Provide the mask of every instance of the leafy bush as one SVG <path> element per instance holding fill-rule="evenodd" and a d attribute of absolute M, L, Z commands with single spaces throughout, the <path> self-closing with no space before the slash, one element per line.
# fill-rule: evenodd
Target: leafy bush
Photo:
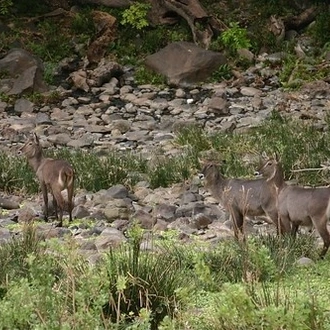
<path fill-rule="evenodd" d="M 231 78 L 232 76 L 232 71 L 231 67 L 227 64 L 223 64 L 225 65 L 221 65 L 218 69 L 213 72 L 211 77 L 210 80 L 213 81 L 218 82 L 223 80 L 227 80 Z"/>
<path fill-rule="evenodd" d="M 155 73 L 149 70 L 144 66 L 140 66 L 135 72 L 134 79 L 135 77 L 135 82 L 138 84 L 144 84 L 161 85 L 165 85 L 166 80 L 164 76 L 160 74 Z"/>
<path fill-rule="evenodd" d="M 24 230 L 21 237 L 0 246 L 0 329 L 83 329 L 112 328 L 139 329 L 181 329 L 185 327 L 192 329 L 281 329 L 328 329 L 329 321 L 328 267 L 329 258 L 306 267 L 299 267 L 293 262 L 295 258 L 312 250 L 314 241 L 306 236 L 298 236 L 296 243 L 268 236 L 249 238 L 245 244 L 226 239 L 213 247 L 197 242 L 185 246 L 170 236 L 165 241 L 151 240 L 152 250 L 144 251 L 141 247 L 143 231 L 134 225 L 128 231 L 128 242 L 117 248 L 113 248 L 94 266 L 89 266 L 81 256 L 74 239 L 40 241 L 36 233 L 36 227 L 30 224 Z"/>
<path fill-rule="evenodd" d="M 67 31 L 63 31 L 59 32 L 59 27 L 57 23 L 49 20 L 45 20 L 40 23 L 38 27 L 42 32 L 42 38 L 40 41 L 32 40 L 27 43 L 27 48 L 32 51 L 35 55 L 39 56 L 42 60 L 54 63 L 59 61 L 65 57 L 69 56 L 72 53 L 73 45 L 70 41 L 71 37 Z"/>
<path fill-rule="evenodd" d="M 274 285 L 264 285 L 260 287 L 254 287 L 252 295 L 250 287 L 238 283 L 234 284 L 228 283 L 223 286 L 221 291 L 215 295 L 213 295 L 208 307 L 203 314 L 191 319 L 192 329 L 222 329 L 226 330 L 237 329 L 309 329 L 328 329 L 329 315 L 323 300 L 313 293 L 308 293 L 301 291 L 293 290 L 281 283 L 277 283 Z"/>
<path fill-rule="evenodd" d="M 241 48 L 249 48 L 251 47 L 251 43 L 247 35 L 247 30 L 239 27 L 238 23 L 234 22 L 233 22 L 229 24 L 229 28 L 222 33 L 220 37 L 220 38 L 222 42 L 232 53 L 236 53 L 237 50 Z"/>
<path fill-rule="evenodd" d="M 247 282 L 273 280 L 277 274 L 277 270 L 274 261 L 270 257 L 269 251 L 265 245 L 261 244 L 259 240 L 249 239 L 246 244 L 242 242 L 228 241 L 218 245 L 217 248 L 212 251 L 208 251 L 204 253 L 205 262 L 210 268 L 211 273 L 213 277 L 218 283 L 231 282 L 240 282 L 243 280 Z"/>
<path fill-rule="evenodd" d="M 163 320 L 166 315 L 173 317 L 176 309 L 183 302 L 177 293 L 180 288 L 189 288 L 191 281 L 187 275 L 185 264 L 178 258 L 174 247 L 163 245 L 152 252 L 145 252 L 141 251 L 141 245 L 143 232 L 138 227 L 133 226 L 128 233 L 130 237 L 129 245 L 124 247 L 118 251 L 111 249 L 106 259 L 107 269 L 107 278 L 109 285 L 109 297 L 108 301 L 104 306 L 104 313 L 113 319 L 111 321 L 118 323 L 125 323 L 133 320 L 141 313 L 141 308 L 150 312 L 151 322 L 151 329 L 158 329 L 159 323 Z"/>
<path fill-rule="evenodd" d="M 140 30 L 148 26 L 149 24 L 148 20 L 147 19 L 147 14 L 150 8 L 150 5 L 146 3 L 137 3 L 139 2 L 132 4 L 129 8 L 124 10 L 122 17 L 121 24 L 125 25 L 127 24 L 131 25 L 134 29 Z"/>
<path fill-rule="evenodd" d="M 89 267 L 86 261 L 78 254 L 77 249 L 70 241 L 60 243 L 53 241 L 41 243 L 37 241 L 39 248 L 31 251 L 31 249 L 23 250 L 26 245 L 24 241 L 15 243 L 18 252 L 13 249 L 14 245 L 10 244 L 3 247 L 5 251 L 11 250 L 14 255 L 21 253 L 20 259 L 14 259 L 3 268 L 1 274 L 4 278 L 2 286 L 4 293 L 1 298 L 0 309 L 0 329 L 29 329 L 82 328 L 86 327 L 91 329 L 106 327 L 110 324 L 101 318 L 102 312 L 101 306 L 106 298 L 106 287 L 104 283 L 104 274 L 101 269 Z M 24 266 L 12 276 L 12 270 L 19 269 L 20 266 Z M 0 253 L 0 262 L 4 261 L 3 254 Z"/>
<path fill-rule="evenodd" d="M 325 10 L 320 11 L 320 12 L 315 21 L 315 25 L 311 28 L 311 33 L 313 36 L 317 44 L 321 47 L 322 47 L 327 43 L 329 42 L 330 38 L 330 14 L 329 10 L 327 6 L 322 7 Z"/>
<path fill-rule="evenodd" d="M 0 16 L 3 15 L 8 15 L 11 7 L 13 6 L 13 1 L 11 0 L 0 0 Z"/>
<path fill-rule="evenodd" d="M 29 271 L 29 266 L 27 258 L 30 254 L 41 256 L 43 250 L 41 246 L 39 245 L 40 241 L 36 235 L 36 232 L 34 226 L 30 224 L 28 224 L 23 227 L 22 234 L 16 237 L 8 243 L 0 246 L 0 255 L 1 267 L 2 271 L 0 273 L 0 287 L 5 285 L 6 281 L 10 281 L 22 277 L 28 277 Z"/>
<path fill-rule="evenodd" d="M 24 158 L 20 157 L 15 157 L 6 153 L 3 150 L 0 154 L 0 189 L 7 192 L 19 191 L 24 192 L 34 193 L 38 191 L 38 184 L 36 180 L 35 175 L 29 167 Z"/>
<path fill-rule="evenodd" d="M 173 183 L 182 182 L 187 179 L 191 177 L 191 163 L 188 155 L 183 157 L 167 158 L 161 157 L 157 157 L 149 167 L 149 180 L 151 188 L 162 187 L 166 187 Z"/>

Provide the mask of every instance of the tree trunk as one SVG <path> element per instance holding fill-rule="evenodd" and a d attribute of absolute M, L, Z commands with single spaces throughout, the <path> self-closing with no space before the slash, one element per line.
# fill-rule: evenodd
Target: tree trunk
<path fill-rule="evenodd" d="M 224 24 L 211 15 L 208 15 L 198 0 L 149 0 L 152 6 L 149 18 L 152 24 L 156 25 L 161 24 L 175 24 L 181 17 L 186 20 L 192 32 L 194 42 L 204 48 L 208 48 L 213 35 L 217 35 L 225 28 Z"/>
<path fill-rule="evenodd" d="M 314 21 L 319 12 L 319 8 L 315 6 L 311 6 L 313 7 L 308 8 L 305 10 L 300 14 L 296 16 L 291 16 L 284 19 L 284 24 L 286 28 L 286 30 L 291 30 L 291 29 L 300 31 L 299 30 L 305 27 L 309 24 Z"/>

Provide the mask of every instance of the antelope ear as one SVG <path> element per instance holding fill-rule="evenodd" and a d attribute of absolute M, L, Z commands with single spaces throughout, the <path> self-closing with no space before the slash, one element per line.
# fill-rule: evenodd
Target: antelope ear
<path fill-rule="evenodd" d="M 278 152 L 276 152 L 278 151 L 274 152 L 273 157 L 274 158 L 276 162 L 280 162 L 280 156 Z"/>
<path fill-rule="evenodd" d="M 198 158 L 198 160 L 199 164 L 203 167 L 206 163 L 206 160 L 201 158 Z"/>
<path fill-rule="evenodd" d="M 261 158 L 265 160 L 269 158 L 265 151 L 264 150 L 261 154 Z"/>
<path fill-rule="evenodd" d="M 33 138 L 35 143 L 38 144 L 39 144 L 39 139 L 36 133 L 33 133 Z"/>

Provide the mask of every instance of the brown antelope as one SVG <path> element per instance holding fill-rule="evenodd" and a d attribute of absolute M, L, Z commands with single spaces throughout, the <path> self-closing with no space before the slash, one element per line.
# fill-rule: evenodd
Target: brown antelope
<path fill-rule="evenodd" d="M 220 172 L 218 164 L 208 161 L 203 164 L 201 175 L 205 181 L 205 188 L 210 191 L 213 197 L 217 199 L 228 212 L 229 212 L 234 225 L 234 229 L 235 237 L 238 238 L 239 233 L 244 234 L 243 232 L 244 216 L 265 216 L 271 219 L 271 220 L 276 226 L 278 235 L 290 231 L 290 227 L 282 225 L 279 221 L 276 203 L 276 194 L 275 187 L 268 185 L 265 179 L 261 178 L 249 180 L 247 179 L 224 178 Z"/>
<path fill-rule="evenodd" d="M 73 198 L 74 186 L 74 171 L 71 165 L 67 161 L 59 159 L 45 158 L 43 155 L 42 148 L 39 142 L 37 135 L 33 133 L 33 136 L 28 139 L 24 146 L 19 149 L 19 154 L 25 155 L 29 164 L 35 172 L 40 184 L 43 196 L 44 206 L 43 205 L 44 213 L 44 219 L 48 222 L 48 195 L 47 190 L 49 190 L 53 197 L 53 202 L 56 218 L 59 222 L 58 226 L 62 226 L 63 211 L 65 207 L 65 201 L 61 192 L 65 189 L 67 189 L 68 203 L 69 221 L 72 221 Z M 59 216 L 58 213 L 58 207 L 59 209 Z"/>
<path fill-rule="evenodd" d="M 265 177 L 269 185 L 276 188 L 278 195 L 278 212 L 282 222 L 291 222 L 291 232 L 294 238 L 300 225 L 305 226 L 314 226 L 323 240 L 324 246 L 319 256 L 323 258 L 329 248 L 330 242 L 330 235 L 327 228 L 327 222 L 330 217 L 330 188 L 322 187 L 311 188 L 285 184 L 282 167 L 277 157 L 269 158 L 264 162 L 258 172 Z"/>

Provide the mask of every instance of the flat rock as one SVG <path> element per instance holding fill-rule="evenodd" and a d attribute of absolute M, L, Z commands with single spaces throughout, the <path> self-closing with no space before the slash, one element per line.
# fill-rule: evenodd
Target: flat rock
<path fill-rule="evenodd" d="M 20 208 L 20 204 L 17 202 L 6 198 L 0 197 L 0 208 L 7 209 L 7 210 L 18 209 Z"/>

